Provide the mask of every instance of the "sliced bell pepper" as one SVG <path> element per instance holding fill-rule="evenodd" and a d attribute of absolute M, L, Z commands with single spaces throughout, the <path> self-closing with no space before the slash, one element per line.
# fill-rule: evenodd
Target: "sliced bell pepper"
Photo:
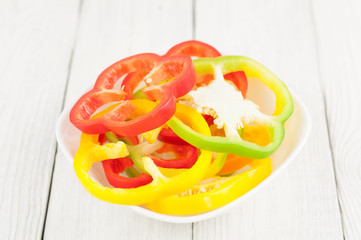
<path fill-rule="evenodd" d="M 265 159 L 255 160 L 249 163 L 251 169 L 234 176 L 228 177 L 220 177 L 214 178 L 214 181 L 210 182 L 200 183 L 182 193 L 171 196 L 167 196 L 156 201 L 144 204 L 144 206 L 157 213 L 176 215 L 186 215 L 200 213 L 212 210 L 223 206 L 233 201 L 248 192 L 259 184 L 271 174 L 271 162 L 269 158 Z"/>
<path fill-rule="evenodd" d="M 140 54 L 126 58 L 115 63 L 102 72 L 95 83 L 94 88 L 82 96 L 73 107 L 70 113 L 70 120 L 73 125 L 85 133 L 92 134 L 99 134 L 111 131 L 119 135 L 128 136 L 134 136 L 161 126 L 172 117 L 175 111 L 176 98 L 180 97 L 188 93 L 193 87 L 195 83 L 195 71 L 190 57 L 184 56 L 177 56 L 163 57 L 151 53 L 147 54 Z M 124 101 L 127 95 L 122 89 L 113 89 L 117 81 L 126 75 L 139 71 L 146 75 L 144 78 L 147 85 L 143 90 L 147 97 L 152 100 L 160 100 L 159 104 L 150 112 L 146 114 L 130 120 L 128 118 L 136 108 L 128 101 Z M 116 101 L 122 101 L 116 108 L 104 115 L 96 119 L 90 119 L 96 110 L 105 104 Z"/>
<path fill-rule="evenodd" d="M 172 152 L 176 157 L 176 159 L 164 159 L 151 155 L 147 155 L 152 159 L 156 166 L 166 168 L 188 168 L 192 167 L 197 160 L 198 156 L 198 152 L 197 148 L 193 146 L 188 144 L 184 145 L 177 145 L 165 143 L 160 149 L 156 150 L 158 147 L 153 148 L 155 153 L 156 152 L 160 154 L 167 152 L 167 153 Z M 115 143 L 119 141 L 117 138 L 111 137 L 113 138 L 108 138 L 109 142 Z M 139 148 L 144 148 L 144 144 L 140 146 L 135 147 L 141 151 L 143 151 Z M 124 168 L 123 171 L 117 170 L 116 175 L 125 170 Z M 107 171 L 104 172 L 107 174 Z M 137 150 L 132 150 L 135 151 Z M 122 163 L 117 163 L 120 164 Z"/>
<path fill-rule="evenodd" d="M 190 40 L 178 44 L 172 47 L 164 56 L 165 57 L 183 55 L 183 56 L 198 57 L 217 57 L 221 56 L 220 52 L 210 45 L 199 41 L 194 40 Z M 133 95 L 134 90 L 138 87 L 145 75 L 144 71 L 139 71 L 128 74 L 122 83 L 122 88 L 127 94 L 128 99 L 139 98 L 144 98 L 141 90 L 137 91 L 137 96 Z M 244 72 L 240 71 L 241 72 L 232 72 L 225 75 L 225 79 L 232 81 L 237 88 L 241 91 L 244 97 L 246 97 L 246 95 L 248 84 L 247 78 Z M 208 84 L 212 79 L 212 75 L 206 74 L 197 74 L 197 85 Z"/>
<path fill-rule="evenodd" d="M 182 55 L 193 57 L 217 57 L 222 56 L 220 52 L 210 45 L 199 41 L 194 40 L 190 40 L 178 44 L 169 49 L 165 56 Z M 248 84 L 247 78 L 243 70 L 238 72 L 231 72 L 225 75 L 225 79 L 230 79 L 235 85 L 242 93 L 243 97 L 247 96 L 246 95 Z M 165 128 L 161 130 L 161 131 L 158 137 L 159 140 L 170 143 L 175 144 L 183 144 L 187 143 L 178 136 L 170 129 Z M 207 84 L 214 78 L 211 74 L 197 74 L 197 85 Z M 135 87 L 139 84 L 139 80 L 137 81 L 140 77 L 133 74 L 129 80 L 132 81 L 129 85 L 132 88 L 127 92 L 130 94 L 134 91 Z M 124 81 L 125 88 L 127 86 L 126 81 Z M 210 117 L 208 114 L 204 116 Z"/>
<path fill-rule="evenodd" d="M 175 159 L 171 159 L 167 160 L 157 157 L 151 155 L 149 156 L 157 166 L 165 168 L 188 168 L 192 167 L 197 160 L 198 156 L 198 152 L 197 148 L 193 146 L 188 144 L 186 145 L 182 145 L 164 144 L 162 148 L 157 151 L 158 153 L 171 152 L 175 153 L 175 154 L 177 158 Z"/>
<path fill-rule="evenodd" d="M 145 154 L 140 157 L 143 157 L 146 155 L 152 159 L 156 166 L 166 168 L 188 168 L 192 167 L 197 160 L 198 156 L 198 152 L 197 148 L 193 146 L 186 143 L 182 145 L 165 143 L 162 148 L 157 150 L 158 153 L 166 152 L 166 151 L 175 153 L 177 158 L 175 159 L 166 160 L 159 157 L 154 156 Z M 131 100 L 131 102 L 138 106 L 136 112 L 134 112 L 135 117 L 140 114 L 143 114 L 152 109 L 156 104 L 149 101 L 139 100 Z M 144 153 L 145 143 L 139 146 L 128 146 L 128 149 L 132 149 L 131 152 L 139 152 L 133 155 L 137 155 L 139 160 L 140 152 Z M 108 141 L 114 143 L 118 142 L 121 137 L 111 132 L 107 132 L 105 135 Z M 122 141 L 130 145 L 135 145 L 139 144 L 139 139 L 135 136 L 131 137 L 127 137 Z M 117 105 L 113 105 L 99 113 L 94 116 L 96 117 L 100 117 L 113 109 Z M 119 170 L 118 172 L 115 174 L 119 174 Z"/>
<path fill-rule="evenodd" d="M 245 158 L 237 155 L 231 154 L 229 154 L 226 159 L 225 163 L 222 168 L 217 174 L 218 175 L 226 175 L 231 174 L 242 168 L 247 165 L 253 160 L 249 158 Z"/>
<path fill-rule="evenodd" d="M 148 184 L 153 180 L 151 176 L 147 174 L 143 173 L 138 176 L 131 178 L 129 178 L 124 176 L 120 176 L 119 173 L 123 173 L 128 168 L 133 166 L 133 161 L 129 158 L 126 157 L 124 158 L 113 159 L 102 161 L 102 163 L 104 170 L 105 175 L 108 181 L 113 187 L 120 188 L 134 188 Z"/>
<path fill-rule="evenodd" d="M 163 128 L 160 132 L 158 136 L 158 139 L 161 141 L 172 144 L 183 145 L 188 144 L 188 143 L 175 134 L 170 128 Z"/>
<path fill-rule="evenodd" d="M 143 173 L 140 174 L 131 178 L 119 175 L 119 174 L 124 172 L 128 169 L 134 165 L 131 159 L 127 157 L 123 158 L 111 159 L 102 161 L 102 165 L 104 170 L 105 175 L 108 181 L 113 187 L 122 188 L 134 188 L 145 185 L 151 182 L 152 178 L 150 175 Z M 112 132 L 107 132 L 98 136 L 104 135 L 106 140 L 111 143 L 115 143 L 120 140 L 125 143 L 134 145 L 139 144 L 139 140 L 136 136 L 124 137 L 118 136 Z M 106 141 L 100 142 L 101 137 L 100 136 L 98 140 L 101 145 Z M 95 116 L 95 117 L 103 115 L 102 112 Z"/>
<path fill-rule="evenodd" d="M 192 57 L 207 58 L 212 58 L 221 56 L 220 52 L 210 45 L 203 42 L 198 41 L 194 40 L 189 40 L 191 41 L 186 41 L 178 44 L 169 49 L 165 56 L 184 55 Z M 231 72 L 224 75 L 224 78 L 233 82 L 237 88 L 241 91 L 244 98 L 246 97 L 246 95 L 248 84 L 247 77 L 243 71 L 238 71 L 236 72 Z M 197 74 L 197 85 L 207 84 L 213 79 L 211 74 Z"/>
<path fill-rule="evenodd" d="M 262 115 L 263 119 L 257 124 L 264 125 L 268 129 L 271 139 L 270 143 L 265 146 L 261 146 L 257 144 L 245 140 L 238 136 L 218 137 L 220 136 L 204 136 L 194 131 L 185 123 L 175 117 L 169 120 L 167 124 L 177 135 L 189 143 L 201 149 L 217 152 L 226 152 L 249 158 L 262 159 L 268 157 L 278 148 L 282 141 L 284 136 L 284 122 L 289 118 L 293 111 L 293 102 L 292 97 L 285 84 L 261 64 L 249 58 L 237 56 L 227 56 L 210 59 L 204 58 L 193 60 L 196 70 L 198 74 L 213 74 L 216 68 L 221 70 L 222 74 L 238 71 L 244 71 L 250 77 L 259 79 L 275 93 L 276 97 L 276 108 L 272 116 Z M 188 112 L 192 111 L 191 107 L 181 106 L 186 109 L 181 111 Z M 220 95 L 220 102 L 222 97 Z"/>
<path fill-rule="evenodd" d="M 132 157 L 133 162 L 141 166 L 141 170 L 151 175 L 154 180 L 149 184 L 135 188 L 128 189 L 118 188 L 107 188 L 92 180 L 88 173 L 93 163 L 109 159 L 121 158 L 130 156 L 127 147 L 131 148 L 137 146 L 129 146 L 120 141 L 116 143 L 109 143 L 101 146 L 98 141 L 99 135 L 91 135 L 82 133 L 80 147 L 75 156 L 73 164 L 77 176 L 80 181 L 86 190 L 94 196 L 101 200 L 117 204 L 132 205 L 137 205 L 152 201 L 169 194 L 176 194 L 189 188 L 201 180 L 205 175 L 211 163 L 212 153 L 202 149 L 197 161 L 192 167 L 173 177 L 168 177 L 164 176 L 149 157 L 137 158 L 135 162 Z M 137 112 L 150 111 L 157 106 L 155 102 L 142 99 L 143 100 L 132 100 L 132 104 L 136 106 Z M 204 120 L 200 122 L 192 122 L 192 126 L 194 130 L 205 135 L 210 135 L 209 127 Z"/>
<path fill-rule="evenodd" d="M 266 128 L 261 126 L 259 126 L 245 125 L 243 129 L 242 137 L 244 140 L 252 142 L 257 144 L 261 146 L 266 146 L 270 141 L 270 137 L 268 132 Z M 225 162 L 222 168 L 218 173 L 218 175 L 226 175 L 231 174 L 240 169 L 251 162 L 253 159 L 241 157 L 233 154 L 229 154 L 227 157 Z"/>
<path fill-rule="evenodd" d="M 143 79 L 147 74 L 145 71 L 139 70 L 141 71 L 133 72 L 129 73 L 124 79 L 121 84 L 121 87 L 123 90 L 127 95 L 127 99 L 133 99 L 133 92 L 142 81 Z M 146 85 L 144 84 L 145 86 L 143 87 L 146 87 Z M 144 92 L 142 91 L 141 91 L 142 93 Z M 145 94 L 144 96 L 146 97 Z"/>
<path fill-rule="evenodd" d="M 221 56 L 221 53 L 216 49 L 210 45 L 200 41 L 194 40 L 188 40 L 190 41 L 185 41 L 181 43 L 177 44 L 168 50 L 168 52 L 164 55 L 166 56 L 183 55 L 197 57 L 217 57 Z"/>
<path fill-rule="evenodd" d="M 105 135 L 106 134 L 99 134 L 98 141 L 100 145 L 102 145 L 106 142 L 108 141 L 108 140 Z"/>
<path fill-rule="evenodd" d="M 209 130 L 208 124 L 202 116 L 195 110 L 182 104 L 177 104 L 175 116 L 183 121 L 196 131 L 196 126 L 200 125 Z M 144 172 L 145 170 L 142 161 L 141 162 L 142 157 L 148 155 L 150 151 L 145 150 L 143 146 L 128 146 L 129 154 L 137 168 Z M 223 153 L 217 153 L 214 160 L 209 168 L 208 168 L 206 176 L 213 176 L 222 168 L 227 154 Z M 151 111 L 149 110 L 157 104 L 153 102 L 142 99 L 136 99 L 131 102 L 137 106 L 137 114 L 141 114 L 145 111 Z M 160 167 L 161 172 L 168 176 L 173 176 L 182 172 L 183 172 L 183 169 L 174 169 L 162 168 Z M 205 135 L 210 135 L 210 130 L 209 132 Z M 188 107 L 192 111 L 189 111 Z M 171 162 L 172 160 L 168 160 Z"/>

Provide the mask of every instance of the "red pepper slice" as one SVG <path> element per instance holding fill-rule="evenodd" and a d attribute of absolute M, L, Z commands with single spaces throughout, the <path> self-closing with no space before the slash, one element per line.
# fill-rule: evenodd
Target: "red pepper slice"
<path fill-rule="evenodd" d="M 178 145 L 184 145 L 188 144 L 188 143 L 175 134 L 170 128 L 163 128 L 160 132 L 158 136 L 158 140 L 159 140 L 166 143 Z"/>
<path fill-rule="evenodd" d="M 119 139 L 123 139 L 122 138 L 128 141 L 133 145 L 135 145 L 139 144 L 139 140 L 137 136 L 129 136 L 125 137 L 117 135 L 118 140 Z M 103 145 L 104 143 L 108 141 L 108 140 L 105 135 L 106 134 L 99 134 L 98 140 L 100 145 Z"/>
<path fill-rule="evenodd" d="M 111 131 L 119 135 L 128 136 L 134 136 L 161 126 L 167 122 L 175 114 L 176 99 L 186 94 L 192 89 L 195 84 L 195 70 L 190 57 L 184 56 L 174 56 L 164 57 L 149 53 L 145 53 L 126 58 L 115 63 L 102 72 L 95 83 L 94 88 L 82 96 L 73 107 L 70 113 L 70 120 L 73 125 L 85 133 L 92 134 L 99 134 Z M 137 109 L 128 101 L 124 101 L 108 113 L 96 119 L 90 119 L 97 109 L 107 103 L 124 100 L 127 94 L 122 90 L 113 88 L 117 81 L 127 74 L 134 72 L 140 72 L 146 74 L 146 81 L 147 87 L 143 89 L 147 97 L 152 100 L 160 100 L 159 104 L 151 111 L 146 114 L 131 120 L 126 121 L 129 116 Z"/>
<path fill-rule="evenodd" d="M 189 40 L 191 41 L 186 41 L 178 44 L 174 46 L 167 52 L 165 56 L 182 55 L 193 57 L 218 57 L 222 55 L 215 48 L 208 44 L 199 41 L 193 40 Z M 242 93 L 242 94 L 245 99 L 248 86 L 248 82 L 246 76 L 244 72 L 240 71 L 241 72 L 234 72 L 224 75 L 224 78 L 233 82 L 236 86 Z M 199 85 L 209 83 L 213 79 L 212 75 L 205 75 L 197 75 L 197 84 Z"/>
<path fill-rule="evenodd" d="M 246 76 L 244 72 L 243 71 L 239 71 L 237 72 L 232 72 L 225 75 L 224 76 L 225 80 L 229 80 L 233 82 L 238 89 L 242 94 L 245 99 L 248 86 L 248 81 Z"/>
<path fill-rule="evenodd" d="M 107 137 L 106 139 L 105 134 L 100 134 L 98 138 L 99 144 L 102 145 L 106 142 L 107 142 Z"/>
<path fill-rule="evenodd" d="M 130 158 L 126 157 L 125 158 L 111 159 L 102 161 L 103 168 L 107 179 L 110 184 L 114 187 L 121 188 L 134 188 L 145 185 L 151 182 L 153 178 L 149 175 L 144 173 L 136 177 L 132 178 L 128 178 L 124 176 L 119 175 L 119 173 L 123 173 L 126 169 L 133 166 L 133 162 Z M 167 160 L 156 157 L 151 155 L 149 156 L 154 162 L 157 166 L 165 168 L 191 168 L 198 159 L 198 151 L 196 147 L 189 145 L 181 145 L 165 144 L 162 148 L 157 151 L 159 153 L 172 152 L 176 155 L 176 159 Z"/>
<path fill-rule="evenodd" d="M 210 45 L 199 41 L 194 40 L 190 40 L 178 44 L 172 47 L 164 56 L 170 56 L 183 55 L 193 57 L 216 57 L 221 56 L 220 52 L 216 49 Z M 146 73 L 138 71 L 138 72 L 129 73 L 122 83 L 122 88 L 126 93 L 128 99 L 133 99 L 133 94 L 135 89 L 139 84 L 142 80 Z M 241 92 L 244 97 L 246 97 L 247 88 L 248 84 L 246 76 L 243 72 L 236 72 L 232 73 L 229 73 L 224 76 L 226 80 L 232 81 Z M 198 74 L 197 77 L 197 85 L 207 84 L 213 79 L 213 75 L 201 74 L 203 75 Z"/>
<path fill-rule="evenodd" d="M 157 151 L 158 153 L 171 152 L 175 153 L 175 154 L 177 158 L 175 159 L 167 160 L 156 157 L 151 155 L 149 156 L 157 166 L 165 168 L 191 168 L 197 160 L 198 156 L 198 152 L 197 148 L 193 146 L 188 144 L 187 145 L 183 145 L 167 144 L 166 142 L 162 148 Z"/>
<path fill-rule="evenodd" d="M 139 72 L 134 72 L 130 73 L 126 76 L 121 84 L 121 87 L 126 94 L 127 95 L 127 99 L 133 99 L 133 94 L 135 89 L 140 83 L 146 75 L 147 74 L 143 71 L 137 71 Z"/>
<path fill-rule="evenodd" d="M 122 176 L 119 175 L 119 173 L 123 173 L 126 169 L 134 165 L 131 159 L 127 157 L 124 158 L 113 159 L 102 161 L 102 163 L 106 177 L 108 181 L 113 187 L 120 188 L 134 188 L 145 185 L 150 183 L 153 179 L 150 175 L 143 173 L 142 174 L 138 176 L 133 178 L 129 178 Z"/>
<path fill-rule="evenodd" d="M 177 135 L 176 134 L 172 129 L 168 128 L 163 128 L 158 135 L 158 140 L 159 140 L 163 142 L 178 145 L 187 145 L 190 143 L 188 143 Z M 214 119 L 212 116 L 208 115 L 203 115 L 204 118 L 209 126 L 212 124 L 213 124 Z"/>
<path fill-rule="evenodd" d="M 199 41 L 194 40 L 190 40 L 178 44 L 172 47 L 164 56 L 181 55 L 186 55 L 192 57 L 217 57 L 221 56 L 220 52 L 210 45 Z M 240 91 L 245 99 L 246 95 L 248 84 L 247 77 L 243 71 L 227 73 L 224 77 L 227 80 L 231 80 Z M 170 129 L 162 129 L 159 134 L 158 139 L 162 141 L 167 142 L 174 144 L 183 144 L 185 141 L 179 137 Z M 209 82 L 213 80 L 213 76 L 208 74 L 197 74 L 197 86 L 204 84 L 209 84 Z M 213 124 L 213 117 L 205 115 L 208 125 Z"/>
<path fill-rule="evenodd" d="M 190 40 L 178 44 L 169 49 L 165 56 L 182 55 L 198 57 L 216 57 L 221 56 L 221 53 L 216 49 L 210 45 L 199 41 L 194 40 Z"/>

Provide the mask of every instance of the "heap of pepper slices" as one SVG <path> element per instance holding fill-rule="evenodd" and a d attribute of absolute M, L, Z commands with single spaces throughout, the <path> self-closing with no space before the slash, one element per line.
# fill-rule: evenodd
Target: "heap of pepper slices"
<path fill-rule="evenodd" d="M 82 132 L 80 146 L 74 160 L 74 168 L 77 176 L 87 191 L 99 199 L 116 204 L 133 205 L 142 205 L 158 213 L 177 215 L 195 214 L 208 211 L 222 206 L 236 199 L 262 182 L 271 172 L 271 161 L 269 157 L 280 145 L 284 136 L 284 124 L 293 112 L 292 97 L 284 83 L 262 65 L 250 58 L 238 56 L 222 56 L 213 46 L 197 41 L 187 41 L 174 46 L 163 56 L 147 53 L 130 56 L 111 65 L 100 74 L 93 88 L 81 97 L 72 108 L 69 121 Z M 276 94 L 276 108 L 272 116 L 264 115 L 255 103 L 246 99 L 247 89 L 247 78 L 258 78 Z M 110 185 L 104 186 L 92 180 L 89 174 L 90 167 L 97 162 L 101 162 L 107 179 Z"/>

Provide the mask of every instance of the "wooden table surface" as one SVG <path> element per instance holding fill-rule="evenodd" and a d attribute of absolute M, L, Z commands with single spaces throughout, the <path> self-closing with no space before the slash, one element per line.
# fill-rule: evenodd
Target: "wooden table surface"
<path fill-rule="evenodd" d="M 1 110 L 0 141 L 0 239 L 238 239 L 361 239 L 361 66 L 361 2 L 357 0 L 333 1 L 320 0 L 270 1 L 213 1 L 204 0 L 150 1 L 46 0 L 26 1 L 0 0 L 0 106 Z M 80 91 L 94 82 L 98 74 L 108 65 L 131 54 L 156 51 L 159 55 L 172 45 L 188 39 L 197 39 L 212 44 L 222 52 L 251 57 L 266 65 L 304 100 L 312 116 L 313 129 L 307 143 L 295 160 L 278 178 L 229 214 L 195 224 L 171 224 L 148 219 L 123 208 L 97 200 L 86 193 L 76 178 L 72 166 L 58 148 L 55 136 L 55 123 L 64 106 Z"/>

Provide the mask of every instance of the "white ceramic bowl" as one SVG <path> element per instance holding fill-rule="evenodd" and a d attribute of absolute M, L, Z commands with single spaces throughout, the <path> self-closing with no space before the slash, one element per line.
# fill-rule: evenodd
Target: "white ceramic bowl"
<path fill-rule="evenodd" d="M 293 94 L 294 104 L 294 111 L 292 115 L 285 125 L 285 137 L 281 145 L 276 152 L 271 155 L 272 165 L 272 174 L 256 187 L 247 193 L 230 203 L 219 208 L 205 213 L 183 216 L 168 215 L 156 213 L 148 209 L 141 206 L 126 206 L 132 210 L 147 217 L 162 221 L 176 223 L 186 223 L 195 222 L 211 218 L 227 212 L 234 207 L 240 205 L 242 201 L 254 194 L 269 183 L 282 171 L 286 168 L 300 150 L 305 143 L 309 135 L 311 128 L 311 120 L 308 112 L 302 101 Z M 69 120 L 69 112 L 76 101 L 83 93 L 72 102 L 65 108 L 58 120 L 56 128 L 56 136 L 60 147 L 70 162 L 72 163 L 75 154 L 79 146 L 80 136 L 81 132 L 72 125 Z M 274 102 L 275 98 L 274 94 L 257 79 L 249 79 L 249 86 L 247 94 L 247 98 L 251 99 L 261 106 L 261 110 L 265 113 L 272 113 L 275 106 Z M 102 169 L 101 164 L 97 163 L 91 169 L 90 174 L 93 179 L 105 186 L 109 186 Z M 115 205 L 113 207 L 119 207 Z"/>

